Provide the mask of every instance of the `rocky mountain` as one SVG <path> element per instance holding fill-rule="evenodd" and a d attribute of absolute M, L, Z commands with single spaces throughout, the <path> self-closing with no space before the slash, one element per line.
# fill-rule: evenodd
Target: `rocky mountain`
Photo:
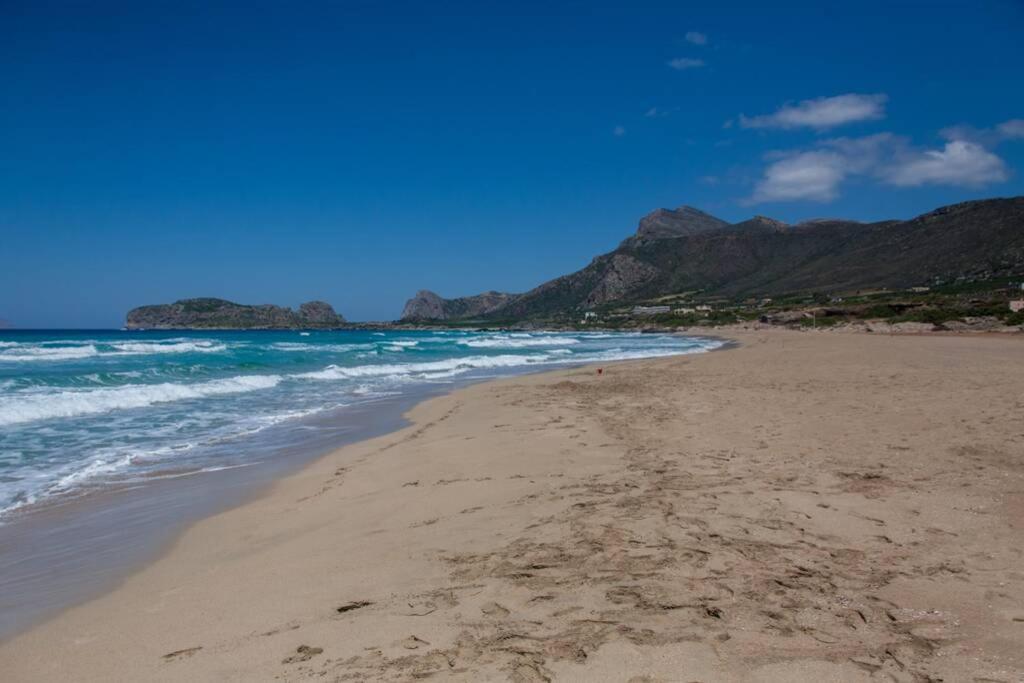
<path fill-rule="evenodd" d="M 474 296 L 450 299 L 445 299 L 430 290 L 421 290 L 412 298 L 407 301 L 403 309 L 401 320 L 407 322 L 469 318 L 485 316 L 505 306 L 514 299 L 516 295 L 492 291 Z"/>
<path fill-rule="evenodd" d="M 657 209 L 641 219 L 636 234 L 626 239 L 622 246 L 630 245 L 634 246 L 656 240 L 662 239 L 695 235 L 727 227 L 728 223 L 695 208 L 685 205 L 675 209 Z"/>
<path fill-rule="evenodd" d="M 275 305 L 246 305 L 215 298 L 197 298 L 177 301 L 173 303 L 138 307 L 128 312 L 126 322 L 127 329 L 189 329 L 206 328 L 229 329 L 327 329 L 340 327 L 347 321 L 328 304 L 321 301 L 313 301 L 302 304 L 298 311 Z"/>
<path fill-rule="evenodd" d="M 1024 196 L 967 202 L 944 207 L 907 221 L 894 220 L 866 223 L 837 219 L 816 220 L 793 225 L 762 216 L 732 225 L 690 207 L 657 210 L 642 219 L 636 233 L 611 252 L 597 257 L 583 269 L 545 283 L 494 308 L 483 314 L 496 319 L 543 317 L 614 303 L 644 300 L 675 293 L 698 291 L 707 296 L 737 297 L 844 291 L 874 288 L 902 288 L 964 277 L 973 279 L 1024 274 Z"/>

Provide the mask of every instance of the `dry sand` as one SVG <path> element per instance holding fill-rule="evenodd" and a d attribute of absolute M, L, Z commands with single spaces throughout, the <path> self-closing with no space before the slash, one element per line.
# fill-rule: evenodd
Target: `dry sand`
<path fill-rule="evenodd" d="M 1020 681 L 1024 665 L 1024 338 L 901 337 L 770 331 L 738 334 L 741 348 L 704 355 L 617 364 L 604 370 L 574 369 L 477 385 L 420 405 L 406 430 L 336 451 L 246 505 L 196 524 L 162 557 L 106 596 L 75 608 L 0 646 L 0 679 L 7 681 L 406 680 L 817 681 Z"/>

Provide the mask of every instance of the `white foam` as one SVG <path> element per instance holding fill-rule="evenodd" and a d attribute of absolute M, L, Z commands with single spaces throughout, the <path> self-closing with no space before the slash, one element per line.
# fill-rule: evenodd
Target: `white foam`
<path fill-rule="evenodd" d="M 283 379 L 278 375 L 250 375 L 229 378 L 194 384 L 167 383 L 84 390 L 67 390 L 56 392 L 22 393 L 4 396 L 0 400 L 0 426 L 47 419 L 63 418 L 150 406 L 154 404 L 226 394 L 240 393 L 275 387 Z"/>
<path fill-rule="evenodd" d="M 474 356 L 419 363 L 395 364 L 376 364 L 347 367 L 332 365 L 322 370 L 294 375 L 296 378 L 319 380 L 335 380 L 362 377 L 397 377 L 455 371 L 459 373 L 481 368 L 489 368 L 512 367 L 545 361 L 547 356 L 505 355 L 497 356 Z"/>
<path fill-rule="evenodd" d="M 126 355 L 143 355 L 165 353 L 187 353 L 191 352 L 210 353 L 225 351 L 227 347 L 223 344 L 205 341 L 197 342 L 155 343 L 128 342 L 110 344 L 115 351 L 111 354 Z"/>
<path fill-rule="evenodd" d="M 571 337 L 533 337 L 529 335 L 511 335 L 507 337 L 499 336 L 468 340 L 459 342 L 460 345 L 476 348 L 507 348 L 511 349 L 520 348 L 575 345 L 581 343 L 578 339 Z"/>
<path fill-rule="evenodd" d="M 376 345 L 371 343 L 337 344 L 315 344 L 291 342 L 278 342 L 271 345 L 274 350 L 288 352 L 345 352 L 357 350 L 366 350 L 376 348 Z"/>
<path fill-rule="evenodd" d="M 85 466 L 62 477 L 52 484 L 46 493 L 66 491 L 81 485 L 84 481 L 104 475 L 109 475 L 124 469 L 132 464 L 132 455 L 120 455 L 110 459 L 99 457 L 95 458 Z"/>
<path fill-rule="evenodd" d="M 0 361 L 13 362 L 54 361 L 77 359 L 98 356 L 99 352 L 96 346 L 91 345 L 58 347 L 48 346 L 24 346 L 14 347 L 12 351 L 0 352 Z"/>
<path fill-rule="evenodd" d="M 221 352 L 228 348 L 224 344 L 202 341 L 180 341 L 171 343 L 161 342 L 146 343 L 142 342 L 122 342 L 112 343 L 96 342 L 80 345 L 56 346 L 51 342 L 38 345 L 20 345 L 6 348 L 11 350 L 0 351 L 0 361 L 13 362 L 46 362 L 72 360 L 95 357 L 128 356 L 168 353 L 186 353 L 193 352 L 206 353 Z M 109 347 L 108 351 L 100 347 Z"/>

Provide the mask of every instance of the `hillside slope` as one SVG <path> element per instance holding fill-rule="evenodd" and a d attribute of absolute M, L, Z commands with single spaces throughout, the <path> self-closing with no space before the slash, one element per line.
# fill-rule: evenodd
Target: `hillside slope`
<path fill-rule="evenodd" d="M 625 240 L 615 251 L 599 256 L 579 271 L 551 280 L 485 313 L 492 318 L 526 318 L 550 316 L 612 303 L 649 299 L 676 293 L 700 290 L 705 296 L 771 296 L 812 292 L 834 292 L 874 288 L 902 288 L 961 277 L 976 279 L 1024 274 L 1024 197 L 966 202 L 945 207 L 906 221 L 885 221 L 867 224 L 844 220 L 818 220 L 790 226 L 763 216 L 732 225 L 691 208 L 656 211 L 643 219 L 635 235 Z"/>

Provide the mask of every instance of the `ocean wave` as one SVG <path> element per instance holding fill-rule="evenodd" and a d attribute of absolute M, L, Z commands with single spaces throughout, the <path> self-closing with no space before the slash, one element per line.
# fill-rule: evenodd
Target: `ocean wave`
<path fill-rule="evenodd" d="M 288 342 L 278 342 L 271 344 L 270 348 L 278 351 L 291 352 L 337 352 L 341 353 L 358 350 L 367 350 L 377 348 L 374 343 L 330 344 L 319 344 Z"/>
<path fill-rule="evenodd" d="M 711 342 L 685 347 L 672 347 L 639 349 L 633 350 L 615 349 L 589 354 L 585 356 L 576 356 L 572 359 L 574 363 L 610 362 L 624 360 L 638 360 L 678 355 L 687 355 L 712 350 L 721 346 L 721 342 Z"/>
<path fill-rule="evenodd" d="M 474 339 L 457 342 L 462 345 L 474 348 L 508 348 L 512 349 L 519 348 L 574 345 L 581 343 L 578 339 L 571 337 L 535 337 L 528 335 L 511 335 L 507 337 L 490 337 L 479 339 Z"/>
<path fill-rule="evenodd" d="M 63 418 L 121 410 L 145 407 L 155 404 L 227 394 L 241 393 L 274 387 L 283 379 L 278 375 L 247 375 L 193 384 L 164 383 L 83 390 L 71 390 L 55 392 L 22 393 L 0 397 L 0 426 L 55 418 Z"/>
<path fill-rule="evenodd" d="M 27 477 L 0 486 L 0 524 L 3 524 L 3 515 L 59 495 L 69 494 L 99 483 L 116 480 L 120 483 L 151 480 L 213 472 L 258 464 L 254 462 L 229 465 L 203 465 L 193 457 L 186 466 L 196 468 L 181 472 L 171 468 L 180 467 L 175 463 L 195 449 L 222 446 L 254 435 L 275 425 L 346 405 L 341 403 L 304 410 L 293 410 L 256 417 L 253 424 L 242 425 L 233 431 L 213 434 L 196 441 L 179 442 L 142 450 L 135 448 L 110 449 L 94 453 L 85 459 L 46 471 L 38 471 Z"/>
<path fill-rule="evenodd" d="M 0 352 L 0 361 L 13 362 L 55 361 L 88 358 L 100 355 L 99 349 L 95 345 L 91 345 L 62 347 L 52 346 L 22 346 L 8 347 L 12 350 Z"/>
<path fill-rule="evenodd" d="M 301 417 L 337 407 L 369 403 L 431 382 L 456 384 L 462 376 L 490 376 L 562 366 L 694 353 L 721 346 L 720 342 L 667 335 L 440 331 L 424 335 L 318 335 L 316 340 L 296 336 L 220 335 L 215 338 L 88 335 L 96 338 L 29 339 L 0 344 L 0 356 L 29 356 L 33 360 L 53 360 L 70 354 L 86 360 L 64 364 L 29 363 L 19 366 L 0 364 L 0 430 L 6 438 L 0 464 L 8 478 L 0 478 L 0 508 L 12 509 L 66 493 L 160 476 L 179 476 L 262 454 L 267 446 L 261 439 L 252 454 L 245 439 L 268 426 L 296 419 L 270 435 L 268 443 L 299 443 L 321 423 Z M 224 348 L 227 356 L 210 355 Z"/>
<path fill-rule="evenodd" d="M 38 345 L 16 345 L 3 347 L 8 350 L 0 351 L 0 361 L 13 362 L 46 362 L 117 356 L 130 356 L 169 353 L 213 353 L 226 351 L 227 345 L 211 342 L 189 342 L 157 343 L 131 342 L 106 343 L 98 342 L 77 345 L 57 346 L 51 342 Z"/>
<path fill-rule="evenodd" d="M 153 343 L 132 342 L 124 343 L 114 343 L 110 345 L 114 350 L 111 354 L 128 355 L 143 355 L 165 353 L 187 353 L 191 352 L 206 353 L 224 352 L 228 347 L 221 343 L 199 341 L 195 342 Z"/>
<path fill-rule="evenodd" d="M 417 363 L 397 364 L 375 364 L 347 367 L 331 365 L 322 370 L 298 374 L 292 376 L 300 379 L 333 380 L 366 377 L 397 377 L 454 371 L 463 372 L 479 369 L 521 366 L 546 360 L 548 356 L 506 355 L 495 356 L 473 356 Z"/>

